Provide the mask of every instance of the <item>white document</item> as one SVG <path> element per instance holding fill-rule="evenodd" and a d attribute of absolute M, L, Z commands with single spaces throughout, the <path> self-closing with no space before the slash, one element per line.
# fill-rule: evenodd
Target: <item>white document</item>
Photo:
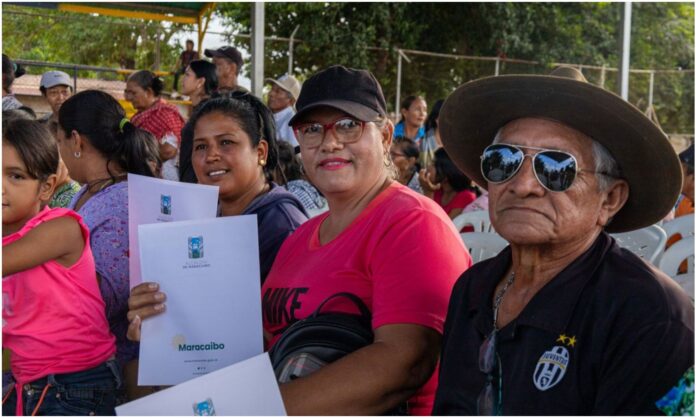
<path fill-rule="evenodd" d="M 116 413 L 120 416 L 190 416 L 207 415 L 230 416 L 284 416 L 286 413 L 268 354 L 265 353 L 201 377 L 120 406 L 116 407 Z"/>
<path fill-rule="evenodd" d="M 155 223 L 215 218 L 217 214 L 217 208 L 219 187 L 177 182 L 132 174 L 128 174 L 129 235 L 129 257 L 130 287 L 132 288 L 142 282 L 140 265 L 140 257 L 138 241 L 138 225 Z"/>
<path fill-rule="evenodd" d="M 139 229 L 142 275 L 146 280 L 159 283 L 161 291 L 166 294 L 166 311 L 143 321 L 140 348 L 138 385 L 175 385 L 263 353 L 260 274 L 257 223 L 256 215 L 244 215 L 203 220 L 141 225 Z"/>

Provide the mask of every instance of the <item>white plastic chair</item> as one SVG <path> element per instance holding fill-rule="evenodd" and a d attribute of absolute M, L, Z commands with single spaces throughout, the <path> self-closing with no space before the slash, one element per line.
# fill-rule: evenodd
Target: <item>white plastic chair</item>
<path fill-rule="evenodd" d="M 468 249 L 474 263 L 496 256 L 499 252 L 507 246 L 508 242 L 496 233 L 478 232 L 468 232 L 460 234 L 465 245 Z"/>
<path fill-rule="evenodd" d="M 683 238 L 668 248 L 664 253 L 659 263 L 659 269 L 674 279 L 687 293 L 694 300 L 694 235 Z M 679 274 L 679 267 L 684 260 L 687 260 L 687 272 L 684 274 Z"/>
<path fill-rule="evenodd" d="M 654 264 L 664 250 L 667 239 L 667 235 L 661 227 L 657 225 L 650 225 L 650 226 L 637 230 L 621 233 L 611 234 L 617 241 L 620 246 L 629 250 L 644 260 Z"/>
<path fill-rule="evenodd" d="M 694 214 L 688 214 L 690 215 L 681 216 L 674 219 L 668 222 L 663 223 L 662 227 L 665 231 L 668 239 L 676 234 L 681 234 L 681 237 L 694 236 Z"/>
<path fill-rule="evenodd" d="M 461 231 L 465 226 L 470 225 L 474 228 L 474 232 L 495 232 L 490 220 L 488 210 L 480 210 L 471 212 L 463 213 L 454 218 L 453 222 L 458 231 Z"/>

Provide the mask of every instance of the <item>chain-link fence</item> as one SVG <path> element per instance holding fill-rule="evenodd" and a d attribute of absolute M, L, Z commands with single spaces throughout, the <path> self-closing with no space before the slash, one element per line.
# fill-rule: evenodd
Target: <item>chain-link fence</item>
<path fill-rule="evenodd" d="M 446 96 L 459 85 L 468 81 L 483 77 L 508 74 L 547 74 L 555 64 L 546 64 L 517 60 L 501 60 L 479 57 L 460 58 L 425 52 L 404 51 L 408 61 L 402 57 L 401 70 L 401 83 L 390 86 L 393 91 L 384 91 L 389 101 L 395 107 L 397 90 L 401 98 L 414 94 L 424 95 L 429 103 Z M 644 112 L 652 105 L 661 126 L 666 133 L 693 135 L 694 127 L 694 71 L 652 70 L 635 69 L 630 71 L 628 101 Z M 620 95 L 617 68 L 583 65 L 567 63 L 580 69 L 589 82 Z M 396 75 L 398 63 L 391 70 Z"/>

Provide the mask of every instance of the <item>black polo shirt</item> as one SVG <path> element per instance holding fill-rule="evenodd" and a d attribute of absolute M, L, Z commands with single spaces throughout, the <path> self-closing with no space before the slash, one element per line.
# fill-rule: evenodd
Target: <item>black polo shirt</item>
<path fill-rule="evenodd" d="M 694 304 L 675 282 L 628 251 L 621 249 L 609 235 L 602 233 L 588 251 L 578 258 L 541 289 L 514 320 L 499 331 L 498 348 L 502 371 L 502 414 L 507 415 L 616 415 L 663 414 L 655 403 L 664 398 L 694 364 Z M 454 287 L 445 324 L 438 386 L 433 415 L 476 415 L 477 399 L 486 382 L 486 375 L 478 369 L 478 354 L 480 345 L 493 328 L 492 298 L 496 286 L 511 264 L 511 251 L 509 247 L 494 258 L 476 264 L 462 275 Z"/>

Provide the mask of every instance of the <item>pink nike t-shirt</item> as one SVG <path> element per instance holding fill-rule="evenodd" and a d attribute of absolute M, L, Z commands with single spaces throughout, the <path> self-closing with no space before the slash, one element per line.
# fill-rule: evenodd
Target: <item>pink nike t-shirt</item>
<path fill-rule="evenodd" d="M 362 299 L 371 310 L 373 330 L 387 324 L 417 324 L 442 332 L 451 290 L 456 280 L 473 263 L 453 224 L 441 208 L 434 202 L 395 182 L 374 199 L 349 227 L 328 244 L 321 245 L 319 239 L 319 227 L 329 214 L 324 214 L 310 220 L 298 228 L 284 243 L 262 288 L 264 329 L 273 335 L 269 348 L 290 324 L 311 314 L 325 298 L 340 292 L 352 293 Z M 430 415 L 437 383 L 437 372 L 409 402 L 409 413 L 416 415 Z M 356 308 L 348 301 L 337 297 L 326 309 L 335 312 L 356 313 Z"/>

